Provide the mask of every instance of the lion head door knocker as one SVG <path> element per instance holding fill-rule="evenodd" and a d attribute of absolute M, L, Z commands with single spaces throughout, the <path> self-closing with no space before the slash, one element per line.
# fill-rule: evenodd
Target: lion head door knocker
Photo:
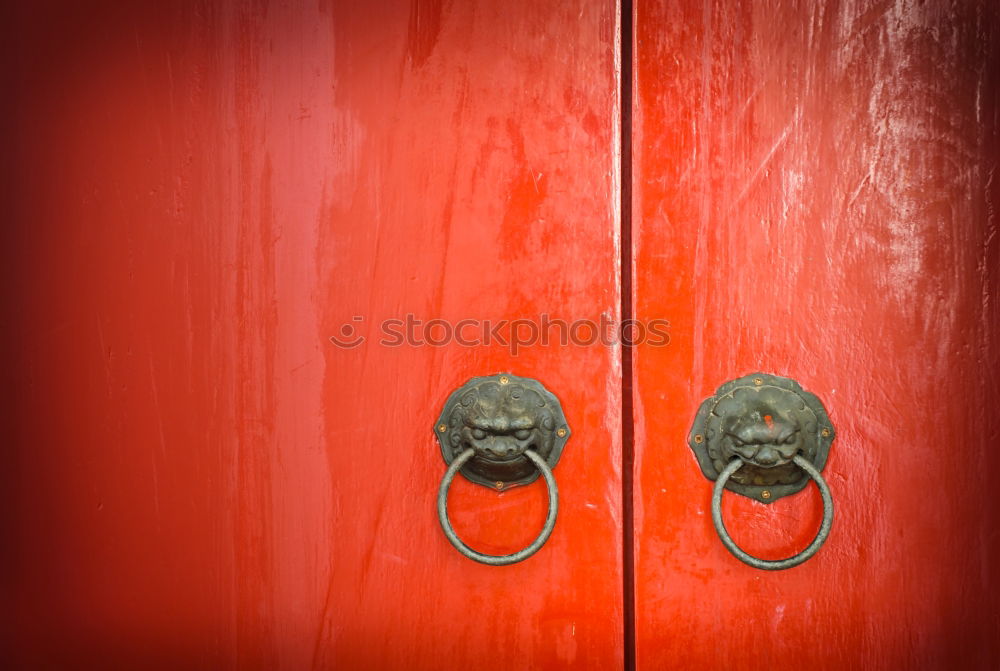
<path fill-rule="evenodd" d="M 705 476 L 715 481 L 711 506 L 713 523 L 725 547 L 739 559 L 756 568 L 771 570 L 790 568 L 808 560 L 823 545 L 833 524 L 833 503 L 829 488 L 820 473 L 825 464 L 834 435 L 833 426 L 820 400 L 791 379 L 760 373 L 756 373 L 724 383 L 714 395 L 700 405 L 688 440 Z M 816 482 L 823 500 L 824 514 L 818 535 L 805 550 L 787 559 L 770 561 L 756 558 L 739 548 L 729 535 L 722 518 L 721 501 L 724 488 L 766 504 L 802 490 L 811 478 Z"/>
<path fill-rule="evenodd" d="M 491 376 L 473 378 L 450 395 L 434 429 L 448 468 L 440 485 L 437 502 L 439 520 L 445 535 L 454 547 L 467 557 L 484 564 L 505 565 L 522 561 L 538 551 L 553 532 L 558 510 L 558 489 L 552 472 L 570 435 L 570 431 L 558 399 L 535 380 L 503 373 Z M 515 486 L 528 484 L 543 475 L 548 489 L 548 513 L 541 533 L 529 546 L 516 553 L 499 556 L 483 554 L 469 548 L 455 533 L 447 514 L 447 496 L 451 484 L 458 471 L 470 481 L 500 491 Z"/>

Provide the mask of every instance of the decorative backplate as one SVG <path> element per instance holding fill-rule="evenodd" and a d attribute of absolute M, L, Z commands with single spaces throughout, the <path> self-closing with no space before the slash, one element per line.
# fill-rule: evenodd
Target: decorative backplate
<path fill-rule="evenodd" d="M 830 446 L 835 436 L 834 428 L 820 400 L 791 379 L 762 373 L 755 373 L 726 383 L 700 405 L 690 434 L 689 443 L 705 476 L 714 481 L 728 462 L 735 458 L 743 459 L 744 465 L 732 475 L 726 486 L 731 491 L 768 503 L 802 490 L 809 481 L 808 475 L 791 461 L 799 453 L 821 471 L 824 467 Z"/>
<path fill-rule="evenodd" d="M 435 430 L 445 462 L 449 464 L 465 449 L 472 448 L 476 455 L 459 471 L 470 481 L 495 489 L 504 489 L 533 482 L 541 474 L 524 453 L 528 448 L 538 453 L 550 467 L 554 468 L 570 435 L 570 431 L 558 399 L 534 379 L 518 377 L 509 373 L 500 373 L 495 375 L 473 378 L 450 395 L 435 426 Z"/>

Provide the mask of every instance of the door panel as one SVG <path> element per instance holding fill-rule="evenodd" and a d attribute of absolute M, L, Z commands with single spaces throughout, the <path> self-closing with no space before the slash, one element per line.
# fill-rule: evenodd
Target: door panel
<path fill-rule="evenodd" d="M 896 2 L 664 2 L 637 1 L 634 163 L 635 311 L 641 318 L 666 317 L 672 325 L 670 348 L 639 348 L 635 356 L 635 534 L 638 668 L 993 669 L 1000 666 L 1000 592 L 995 573 L 1000 560 L 999 511 L 989 490 L 1000 461 L 998 454 L 998 241 L 994 214 L 997 206 L 998 21 L 995 3 Z M 698 404 L 724 382 L 758 370 L 795 378 L 823 400 L 838 432 L 825 471 L 837 508 L 832 533 L 819 554 L 798 568 L 773 573 L 752 569 L 729 554 L 716 536 L 709 512 L 711 484 L 702 474 L 686 441 Z M 814 486 L 769 505 L 727 493 L 722 509 L 737 543 L 766 559 L 785 557 L 805 547 L 817 530 L 822 508 Z"/>
<path fill-rule="evenodd" d="M 257 3 L 32 3 L 5 10 L 5 87 L 18 103 L 5 111 L 4 199 L 9 220 L 2 230 L 7 310 L 9 467 L 4 475 L 8 657 L 20 668 L 368 668 L 622 668 L 620 365 L 616 348 L 531 346 L 514 353 L 508 343 L 382 346 L 382 320 L 557 318 L 597 320 L 618 311 L 616 6 L 611 2 L 507 2 Z M 471 377 L 505 370 L 537 378 L 559 397 L 574 433 L 555 472 L 562 495 L 556 533 L 534 558 L 496 569 L 469 562 L 448 545 L 435 519 L 435 493 L 445 469 L 432 429 L 448 394 Z M 458 481 L 449 502 L 457 531 L 476 549 L 509 553 L 530 542 L 545 517 L 543 483 L 499 493 Z M 346 334 L 368 338 L 356 348 L 339 348 L 329 338 Z"/>
<path fill-rule="evenodd" d="M 601 322 L 619 308 L 617 8 L 613 2 L 413 2 L 375 3 L 37 3 L 4 9 L 4 86 L 3 235 L 8 457 L 3 477 L 4 646 L 15 668 L 596 668 L 623 667 L 621 361 L 616 347 L 529 344 L 514 352 L 501 320 L 553 318 Z M 985 493 L 998 464 L 997 198 L 997 10 L 987 3 L 676 3 L 635 1 L 633 311 L 640 320 L 669 319 L 671 344 L 635 350 L 635 577 L 637 668 L 995 668 L 1000 666 L 999 512 Z M 837 505 L 833 534 L 817 556 L 799 568 L 773 574 L 750 569 L 725 552 L 710 523 L 710 489 L 685 442 L 697 405 L 724 381 L 758 370 L 794 377 L 824 400 L 838 433 L 825 472 Z M 555 472 L 562 500 L 556 531 L 538 555 L 514 567 L 486 567 L 460 557 L 438 529 L 433 500 L 445 468 L 431 428 L 450 392 L 471 377 L 505 371 L 537 378 L 559 397 L 574 433 Z M 545 518 L 543 483 L 499 493 L 458 480 L 449 501 L 455 527 L 474 549 L 500 554 L 526 546 Z M 810 489 L 767 506 L 728 494 L 723 508 L 737 542 L 768 559 L 801 550 L 820 523 L 819 496 Z M 468 346 L 417 325 L 410 341 L 392 344 L 408 314 L 422 321 L 475 319 Z"/>

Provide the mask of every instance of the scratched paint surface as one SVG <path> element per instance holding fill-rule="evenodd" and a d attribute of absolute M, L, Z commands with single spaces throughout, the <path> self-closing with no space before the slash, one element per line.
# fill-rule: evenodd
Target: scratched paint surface
<path fill-rule="evenodd" d="M 380 319 L 513 319 L 546 313 L 565 320 L 614 316 L 620 301 L 617 273 L 615 6 L 608 2 L 517 2 L 243 3 L 27 3 L 4 10 L 4 84 L 13 102 L 4 111 L 3 243 L 8 365 L 4 483 L 5 658 L 16 668 L 275 669 L 620 668 L 622 643 L 620 512 L 620 369 L 616 350 L 604 347 L 528 347 L 513 357 L 506 346 L 383 347 L 378 344 Z M 433 502 L 444 467 L 431 427 L 449 392 L 473 376 L 505 370 L 538 378 L 560 397 L 574 433 L 556 470 L 563 501 L 555 534 L 538 555 L 517 567 L 487 568 L 458 556 L 439 531 Z M 530 542 L 545 517 L 542 483 L 500 494 L 459 481 L 450 498 L 456 528 L 478 550 L 504 554 Z M 356 349 L 338 349 L 329 340 L 345 323 L 370 340 Z"/>
<path fill-rule="evenodd" d="M 638 668 L 899 669 L 1000 669 L 1000 509 L 994 499 L 1000 425 L 998 282 L 1000 247 L 996 231 L 1000 36 L 995 2 L 663 2 L 636 2 L 635 293 L 637 315 L 671 319 L 673 340 L 667 349 L 640 348 L 636 356 L 636 555 Z M 838 431 L 825 473 L 837 505 L 833 532 L 818 555 L 801 567 L 775 573 L 752 570 L 728 554 L 714 533 L 709 513 L 710 488 L 685 442 L 697 405 L 724 381 L 758 370 L 794 377 L 822 398 Z M 803 548 L 819 526 L 819 494 L 811 488 L 769 506 L 727 494 L 723 509 L 736 541 L 764 558 L 784 557 Z"/>

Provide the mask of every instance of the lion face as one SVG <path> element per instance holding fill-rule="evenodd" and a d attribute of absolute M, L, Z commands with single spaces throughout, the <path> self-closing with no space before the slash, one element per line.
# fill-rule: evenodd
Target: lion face
<path fill-rule="evenodd" d="M 501 385 L 497 382 L 487 382 L 463 396 L 452 417 L 461 429 L 452 435 L 451 442 L 460 452 L 470 447 L 476 452 L 468 467 L 472 472 L 501 481 L 514 480 L 531 475 L 537 469 L 523 456 L 526 449 L 533 449 L 545 459 L 551 451 L 555 424 L 551 411 L 540 394 L 519 384 Z"/>
<path fill-rule="evenodd" d="M 549 462 L 559 440 L 556 432 L 562 427 L 562 437 L 569 435 L 558 402 L 535 381 L 505 374 L 471 381 L 446 406 L 441 427 L 448 436 L 438 435 L 453 458 L 470 447 L 476 453 L 461 471 L 471 479 L 484 484 L 493 485 L 498 482 L 532 481 L 539 473 L 524 453 L 530 448 Z"/>
<path fill-rule="evenodd" d="M 725 383 L 714 396 L 703 403 L 693 431 L 699 438 L 691 443 L 706 474 L 713 479 L 733 458 L 738 458 L 745 464 L 729 478 L 732 484 L 769 489 L 769 496 L 795 491 L 805 485 L 807 477 L 792 460 L 798 453 L 813 463 L 824 458 L 832 437 L 832 428 L 821 403 L 792 380 L 759 373 Z M 752 490 L 754 496 L 761 491 Z"/>
<path fill-rule="evenodd" d="M 815 431 L 817 422 L 814 412 L 790 391 L 769 385 L 757 387 L 739 387 L 720 399 L 713 413 L 718 423 L 710 441 L 709 449 L 715 458 L 718 471 L 735 456 L 747 463 L 730 478 L 738 484 L 761 485 L 791 484 L 804 476 L 791 459 L 797 453 L 814 452 L 814 440 L 810 439 Z"/>
<path fill-rule="evenodd" d="M 745 461 L 763 468 L 773 468 L 791 462 L 792 457 L 801 449 L 803 441 L 798 420 L 765 401 L 750 402 L 750 410 L 745 414 L 727 417 L 721 422 L 724 435 L 723 449 L 727 454 L 738 456 Z"/>
<path fill-rule="evenodd" d="M 743 414 L 726 416 L 721 423 L 722 437 L 719 447 L 725 461 L 737 456 L 750 466 L 732 477 L 739 483 L 742 479 L 745 484 L 773 484 L 781 482 L 792 482 L 800 477 L 798 470 L 792 463 L 792 457 L 803 450 L 804 442 L 800 418 L 793 413 L 784 411 L 764 398 L 746 400 L 747 409 Z"/>
<path fill-rule="evenodd" d="M 689 435 L 689 444 L 705 476 L 712 481 L 736 458 L 742 463 L 729 479 L 726 488 L 766 504 L 799 491 L 809 482 L 809 476 L 792 460 L 798 455 L 822 470 L 835 434 L 829 417 L 819 398 L 804 389 L 794 379 L 763 373 L 753 373 L 724 383 L 700 405 Z"/>

